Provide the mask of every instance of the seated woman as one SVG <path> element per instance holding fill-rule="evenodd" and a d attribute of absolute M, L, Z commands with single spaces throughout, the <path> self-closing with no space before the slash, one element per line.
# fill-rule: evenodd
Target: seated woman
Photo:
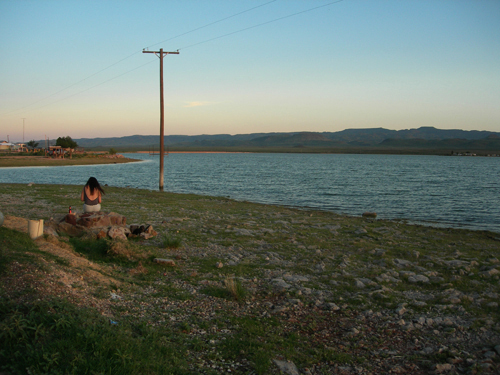
<path fill-rule="evenodd" d="M 84 212 L 98 212 L 101 210 L 101 206 L 102 194 L 104 194 L 104 191 L 99 184 L 95 177 L 90 177 L 83 189 L 81 195 L 81 199 L 84 203 L 83 208 Z"/>

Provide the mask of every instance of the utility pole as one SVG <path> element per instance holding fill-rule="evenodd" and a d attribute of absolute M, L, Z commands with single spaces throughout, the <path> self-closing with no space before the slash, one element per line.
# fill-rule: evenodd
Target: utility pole
<path fill-rule="evenodd" d="M 159 190 L 162 191 L 164 190 L 164 108 L 163 85 L 163 56 L 170 54 L 179 54 L 179 51 L 173 52 L 163 52 L 163 48 L 158 51 L 149 51 L 143 50 L 143 53 L 153 53 L 160 58 L 160 160 L 159 183 Z"/>

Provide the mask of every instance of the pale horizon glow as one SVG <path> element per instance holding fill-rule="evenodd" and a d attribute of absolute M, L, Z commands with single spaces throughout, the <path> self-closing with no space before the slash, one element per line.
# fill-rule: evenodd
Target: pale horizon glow
<path fill-rule="evenodd" d="M 345 0 L 337 2 L 325 0 L 266 0 L 214 1 L 190 0 L 179 2 L 155 0 L 63 1 L 5 0 L 0 2 L 0 41 L 3 51 L 0 61 L 0 139 L 15 142 L 70 136 L 75 139 L 159 134 L 159 58 L 153 54 L 142 54 L 143 49 L 181 52 L 164 57 L 165 135 L 237 134 L 304 131 L 333 132 L 351 128 L 382 128 L 398 130 L 431 126 L 441 129 L 500 131 L 500 2 L 496 0 L 470 1 L 368 0 Z"/>

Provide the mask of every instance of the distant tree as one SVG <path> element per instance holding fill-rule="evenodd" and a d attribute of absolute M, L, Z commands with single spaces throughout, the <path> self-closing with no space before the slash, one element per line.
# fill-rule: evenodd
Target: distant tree
<path fill-rule="evenodd" d="M 118 152 L 113 148 L 112 147 L 109 151 L 109 152 L 110 155 L 114 155 Z"/>
<path fill-rule="evenodd" d="M 72 140 L 73 139 L 69 136 L 65 136 L 67 137 L 59 137 L 56 142 L 56 146 L 60 146 L 63 148 L 69 148 L 73 149 L 77 147 L 78 146 L 76 142 Z"/>
<path fill-rule="evenodd" d="M 27 143 L 26 145 L 33 150 L 34 149 L 38 146 L 39 143 L 33 140 L 32 140 L 28 142 Z"/>

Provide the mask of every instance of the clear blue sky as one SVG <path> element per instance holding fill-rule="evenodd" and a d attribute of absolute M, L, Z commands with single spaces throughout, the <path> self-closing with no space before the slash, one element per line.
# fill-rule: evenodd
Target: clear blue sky
<path fill-rule="evenodd" d="M 159 134 L 159 60 L 155 55 L 141 53 L 142 49 L 173 51 L 180 49 L 180 55 L 167 55 L 164 59 L 166 134 L 203 134 L 305 131 L 337 131 L 349 128 L 373 128 L 404 129 L 432 126 L 444 129 L 487 130 L 500 131 L 500 0 L 344 0 L 333 4 L 327 0 L 194 1 L 103 0 L 0 0 L 0 140 L 22 141 L 25 117 L 24 140 L 64 137 L 83 138 Z"/>

